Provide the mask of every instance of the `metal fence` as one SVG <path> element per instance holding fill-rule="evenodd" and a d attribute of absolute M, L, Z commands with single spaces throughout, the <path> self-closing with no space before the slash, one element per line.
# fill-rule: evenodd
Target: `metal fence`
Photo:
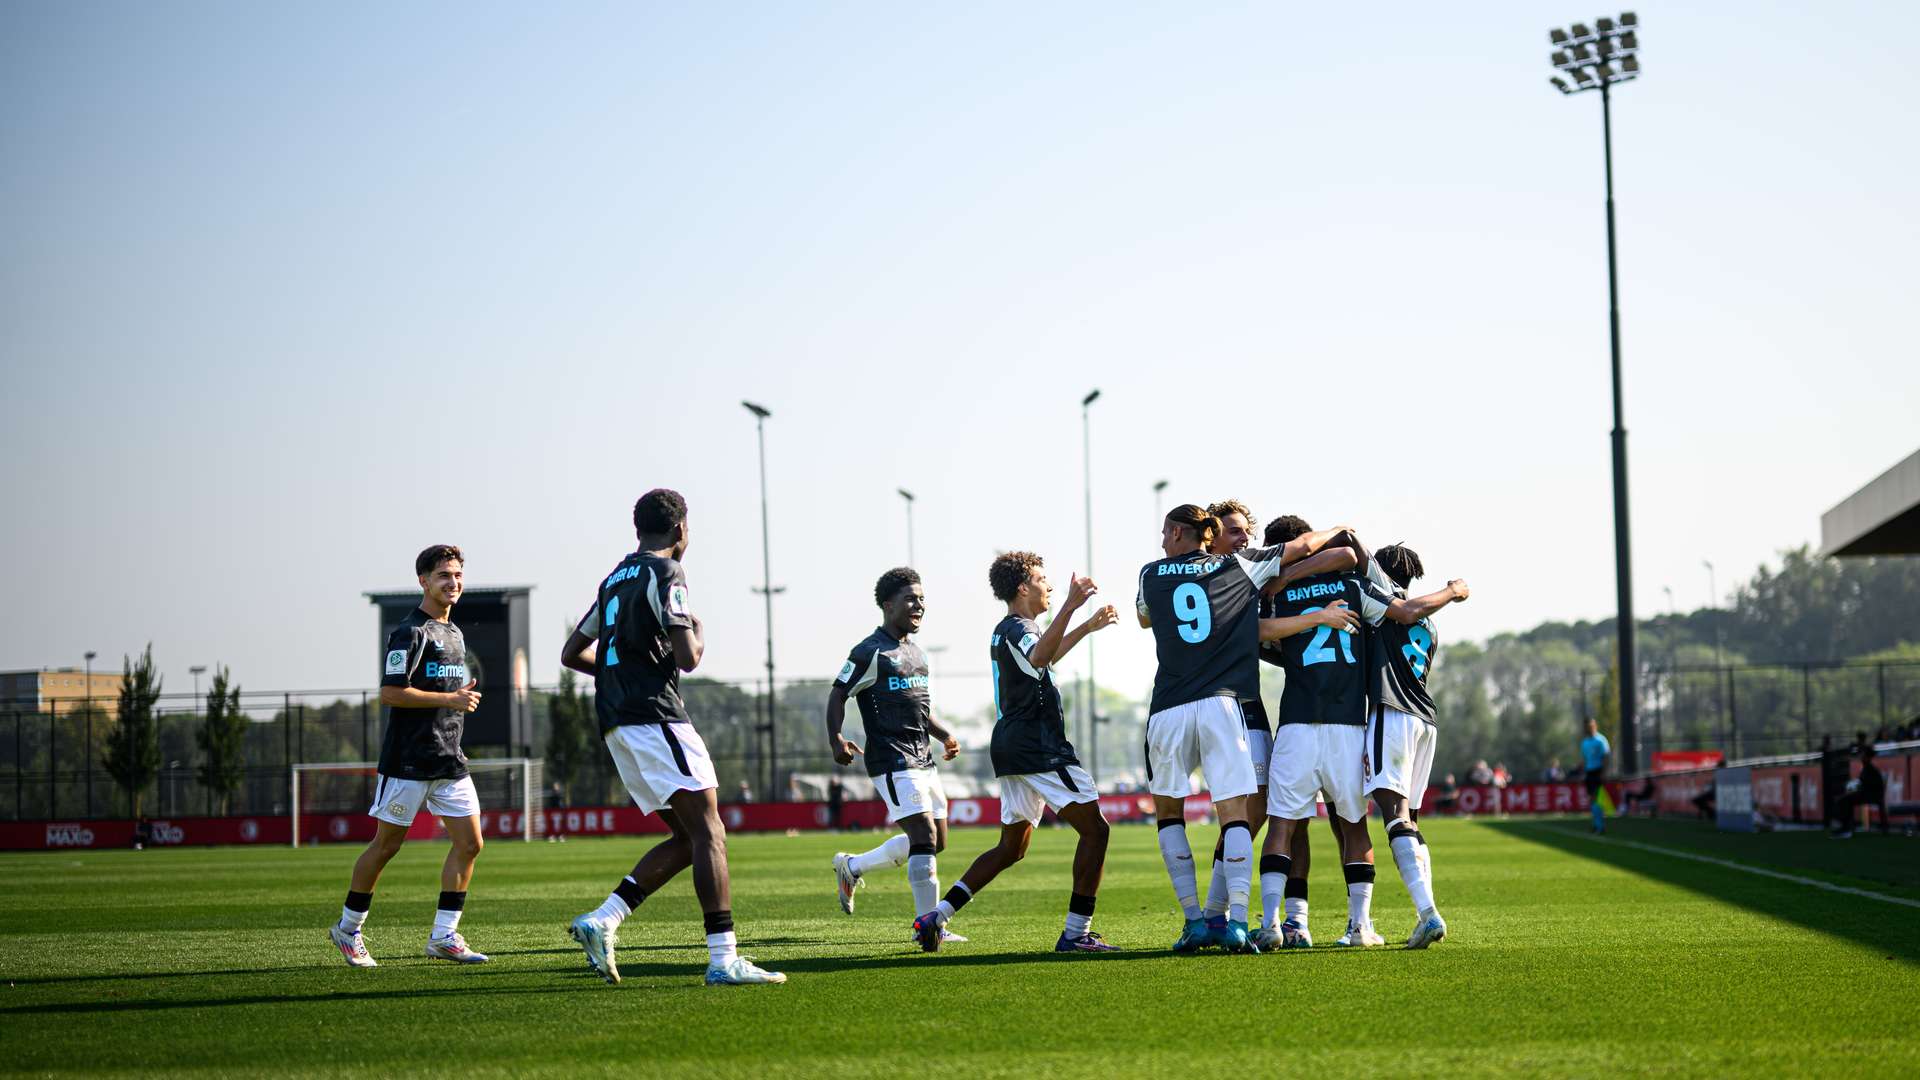
<path fill-rule="evenodd" d="M 1650 668 L 1643 674 L 1642 741 L 1647 750 L 1716 748 L 1733 757 L 1814 749 L 1825 734 L 1848 740 L 1855 731 L 1904 726 L 1920 716 L 1920 662 L 1779 664 L 1692 668 Z M 861 765 L 836 769 L 828 754 L 822 720 L 830 681 L 782 681 L 773 697 L 770 724 L 764 683 L 688 679 L 681 689 L 715 760 L 722 800 L 824 799 L 830 776 L 841 776 L 848 799 L 867 797 L 871 789 Z M 0 706 L 0 820 L 125 818 L 131 802 L 103 768 L 112 702 L 96 702 L 91 710 L 62 701 L 59 713 Z M 226 811 L 260 816 L 288 812 L 290 766 L 297 763 L 378 759 L 383 720 L 375 689 L 342 691 L 242 692 L 241 707 L 249 717 L 244 780 Z M 220 813 L 220 799 L 200 781 L 200 699 L 183 694 L 162 696 L 158 708 L 159 775 L 142 793 L 142 810 L 151 817 L 177 817 Z M 1105 790 L 1130 790 L 1142 786 L 1145 703 L 1123 702 L 1109 694 L 1103 699 L 1096 772 Z M 593 739 L 570 784 L 548 762 L 548 805 L 609 805 L 627 799 L 609 758 Z M 944 769 L 948 790 L 957 795 L 991 792 L 988 708 L 965 715 L 942 714 L 971 751 Z M 1552 699 L 1569 724 L 1593 714 L 1602 681 L 1592 672 L 1548 672 L 1534 676 L 1529 693 Z M 525 746 L 468 748 L 472 757 L 546 757 L 555 687 L 523 689 L 531 738 Z M 1084 757 L 1092 757 L 1081 686 L 1065 685 L 1071 732 Z M 943 675 L 946 684 L 973 680 L 975 698 L 989 698 L 985 674 Z M 859 711 L 849 703 L 847 733 L 860 742 Z M 1563 733 L 1551 733 L 1552 754 L 1567 755 Z"/>

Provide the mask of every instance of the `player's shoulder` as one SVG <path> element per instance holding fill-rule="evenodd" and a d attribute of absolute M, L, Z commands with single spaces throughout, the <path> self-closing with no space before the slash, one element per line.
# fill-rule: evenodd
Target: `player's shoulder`
<path fill-rule="evenodd" d="M 876 628 L 854 645 L 850 651 L 850 656 L 863 658 L 870 657 L 873 653 L 885 651 L 897 643 L 881 629 Z"/>
<path fill-rule="evenodd" d="M 1234 553 L 1237 558 L 1249 564 L 1255 564 L 1283 558 L 1285 553 L 1285 545 L 1276 545 L 1267 547 L 1254 547 L 1250 546 Z"/>
<path fill-rule="evenodd" d="M 389 640 L 406 640 L 423 632 L 427 617 L 420 608 L 415 607 L 397 623 L 389 633 Z"/>

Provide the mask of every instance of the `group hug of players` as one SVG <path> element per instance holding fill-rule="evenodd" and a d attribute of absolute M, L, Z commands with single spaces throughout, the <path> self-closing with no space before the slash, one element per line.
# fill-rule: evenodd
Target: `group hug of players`
<path fill-rule="evenodd" d="M 1145 747 L 1160 850 L 1185 920 L 1175 952 L 1215 947 L 1239 953 L 1312 946 L 1306 918 L 1307 822 L 1327 802 L 1348 884 L 1349 922 L 1339 945 L 1383 945 L 1371 919 L 1374 847 L 1365 821 L 1369 798 L 1381 811 L 1396 866 L 1417 911 L 1408 948 L 1423 948 L 1445 937 L 1417 815 L 1434 756 L 1434 708 L 1424 684 L 1438 647 L 1430 615 L 1469 594 L 1463 581 L 1415 598 L 1407 592 L 1424 569 L 1404 544 L 1367 552 L 1350 528 L 1315 531 L 1289 516 L 1268 524 L 1264 547 L 1250 547 L 1254 518 L 1240 502 L 1177 506 L 1161 523 L 1163 556 L 1140 570 L 1136 617 L 1154 633 L 1158 660 Z M 947 804 L 934 754 L 951 761 L 961 749 L 933 712 L 928 661 L 915 642 L 927 601 L 918 573 L 902 566 L 885 572 L 874 588 L 883 623 L 854 647 L 828 695 L 825 726 L 833 758 L 844 766 L 860 756 L 899 833 L 870 851 L 833 857 L 839 903 L 848 915 L 872 872 L 905 866 L 915 903 L 912 937 L 927 952 L 962 939 L 949 927 L 959 909 L 1023 855 L 1045 809 L 1079 833 L 1060 952 L 1114 951 L 1091 927 L 1109 836 L 1093 782 L 1066 737 L 1063 706 L 1050 669 L 1086 637 L 1119 620 L 1110 604 L 1071 624 L 1099 591 L 1093 580 L 1073 576 L 1050 622 L 1054 592 L 1039 555 L 1016 550 L 993 560 L 988 583 L 1008 610 L 990 637 L 996 720 L 989 750 L 1000 789 L 1001 835 L 942 896 L 936 859 L 947 841 Z M 678 675 L 699 665 L 705 643 L 680 564 L 689 543 L 686 504 L 676 492 L 656 488 L 634 506 L 638 547 L 610 573 L 563 648 L 562 664 L 595 677 L 598 722 L 621 779 L 638 807 L 661 816 L 672 835 L 646 852 L 597 909 L 575 918 L 568 929 L 602 978 L 618 983 L 617 928 L 646 898 L 689 867 L 706 924 L 709 985 L 782 983 L 787 978 L 740 957 L 733 928 L 728 868 L 713 763 L 679 696 Z M 458 745 L 464 717 L 479 701 L 450 612 L 463 586 L 461 552 L 443 544 L 418 557 L 423 604 L 388 638 L 381 701 L 390 708 L 373 808 L 379 831 L 356 865 L 341 919 L 328 934 L 351 966 L 376 967 L 362 934 L 376 881 L 422 805 L 443 821 L 453 842 L 427 956 L 469 963 L 485 962 L 456 929 L 480 843 L 477 799 Z M 1197 769 L 1221 824 L 1204 905 L 1184 816 Z M 1262 659 L 1286 670 L 1277 728 L 1270 728 L 1258 688 Z M 1249 928 L 1256 835 L 1271 822 L 1258 863 L 1265 920 Z M 842 734 L 847 699 L 857 701 L 866 735 L 864 748 Z"/>

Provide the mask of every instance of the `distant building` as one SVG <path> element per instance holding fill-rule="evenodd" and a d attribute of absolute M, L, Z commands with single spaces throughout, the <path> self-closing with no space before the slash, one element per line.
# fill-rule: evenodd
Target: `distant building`
<path fill-rule="evenodd" d="M 78 666 L 35 670 L 0 672 L 0 709 L 64 714 L 81 708 L 90 697 L 94 706 L 110 714 L 115 711 L 125 675 L 119 671 L 93 671 L 89 688 L 87 674 Z"/>

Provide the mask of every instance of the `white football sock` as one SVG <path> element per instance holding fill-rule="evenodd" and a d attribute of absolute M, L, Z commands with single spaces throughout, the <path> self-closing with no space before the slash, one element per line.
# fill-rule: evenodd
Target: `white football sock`
<path fill-rule="evenodd" d="M 940 890 L 937 874 L 936 855 L 910 855 L 907 860 L 908 868 L 907 872 L 917 915 L 934 911 L 939 901 Z"/>
<path fill-rule="evenodd" d="M 617 926 L 631 914 L 631 910 L 627 903 L 616 894 L 609 894 L 608 898 L 588 916 L 590 919 Z"/>
<path fill-rule="evenodd" d="M 349 934 L 360 932 L 366 921 L 369 913 L 368 911 L 357 911 L 343 906 L 343 914 L 339 924 L 340 928 Z"/>
<path fill-rule="evenodd" d="M 1199 902 L 1196 874 L 1184 824 L 1174 824 L 1158 829 L 1158 840 L 1164 863 L 1185 918 L 1190 921 L 1202 918 L 1202 909 Z"/>
<path fill-rule="evenodd" d="M 447 937 L 455 932 L 463 911 L 437 910 L 431 932 L 433 937 Z"/>
<path fill-rule="evenodd" d="M 1304 898 L 1294 898 L 1290 897 L 1285 899 L 1285 917 L 1302 925 L 1306 924 L 1308 917 L 1308 901 Z"/>
<path fill-rule="evenodd" d="M 1251 832 L 1246 827 L 1228 829 L 1222 836 L 1223 852 L 1226 869 L 1228 900 L 1228 917 L 1231 922 L 1246 923 L 1253 872 L 1253 846 Z"/>
<path fill-rule="evenodd" d="M 1374 886 L 1373 882 L 1360 882 L 1348 885 L 1349 915 L 1349 922 L 1356 927 L 1371 926 L 1370 907 Z"/>
<path fill-rule="evenodd" d="M 1070 912 L 1066 917 L 1065 924 L 1065 935 L 1070 938 L 1076 938 L 1084 935 L 1089 932 L 1092 916 L 1075 914 Z"/>
<path fill-rule="evenodd" d="M 1282 902 L 1286 877 L 1284 873 L 1276 872 L 1268 872 L 1260 874 L 1260 885 L 1262 893 L 1264 913 L 1264 925 L 1271 928 L 1277 928 L 1279 921 L 1278 915 Z"/>
<path fill-rule="evenodd" d="M 1431 882 L 1424 874 L 1418 852 L 1422 847 L 1414 837 L 1403 835 L 1391 839 L 1391 845 L 1396 866 L 1417 912 L 1423 916 L 1435 910 Z"/>
<path fill-rule="evenodd" d="M 732 962 L 737 956 L 736 934 L 732 931 L 706 934 L 706 941 L 710 956 L 710 966 L 722 967 Z"/>
<path fill-rule="evenodd" d="M 906 863 L 910 855 L 911 841 L 903 834 L 897 834 L 872 850 L 850 857 L 847 865 L 856 876 L 862 876 L 870 870 L 894 868 Z"/>
<path fill-rule="evenodd" d="M 1230 902 L 1226 869 L 1223 861 L 1217 859 L 1213 861 L 1207 896 L 1203 911 L 1204 915 L 1209 918 L 1223 915 L 1227 912 Z"/>

